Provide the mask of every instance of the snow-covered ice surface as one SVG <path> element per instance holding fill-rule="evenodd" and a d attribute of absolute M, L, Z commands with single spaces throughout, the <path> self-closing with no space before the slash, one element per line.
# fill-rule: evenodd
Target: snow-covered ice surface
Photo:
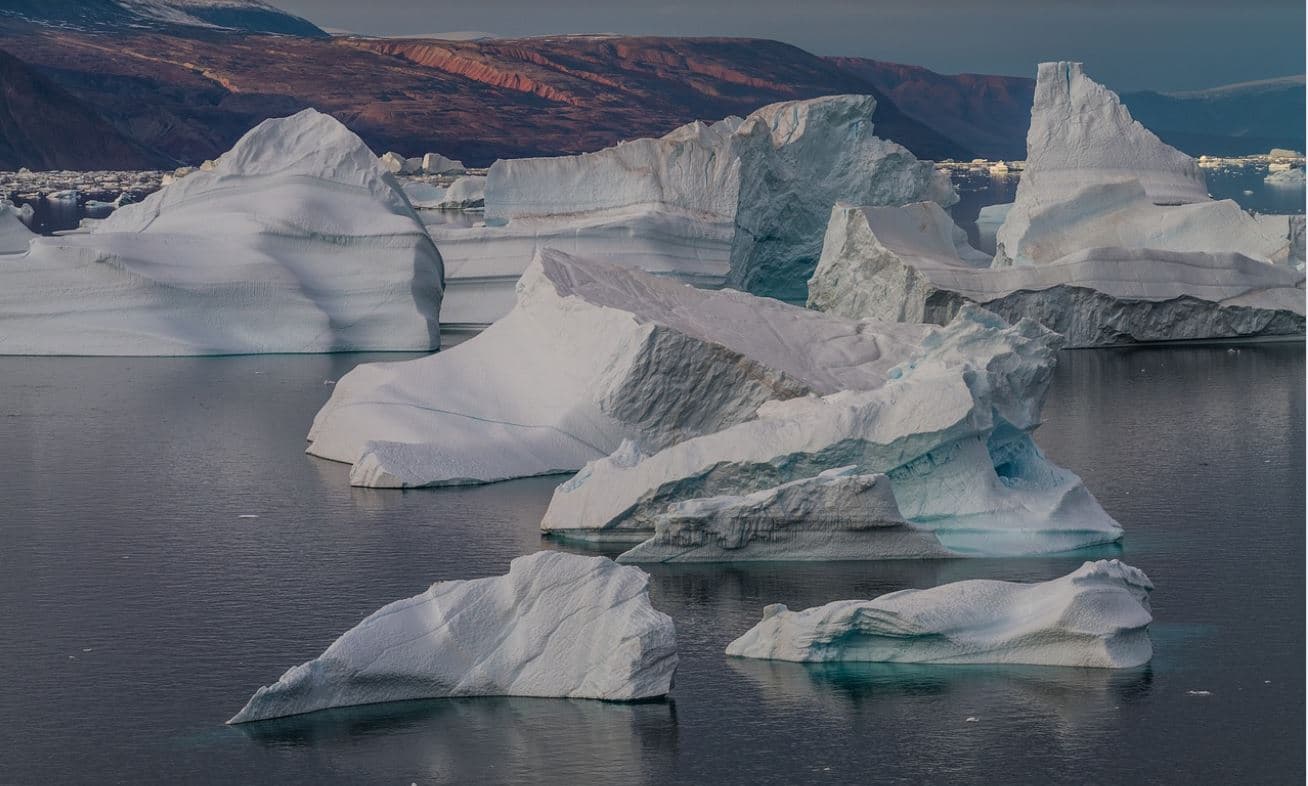
<path fill-rule="evenodd" d="M 618 557 L 618 562 L 702 562 L 782 560 L 864 560 L 952 556 L 931 533 L 911 528 L 901 517 L 886 475 L 858 474 L 854 466 L 830 469 L 810 478 L 804 478 L 750 494 L 717 496 L 673 503 L 665 513 L 655 519 L 653 537 Z"/>
<path fill-rule="evenodd" d="M 804 284 L 819 255 L 827 212 L 838 198 L 869 204 L 896 204 L 932 198 L 948 205 L 957 199 L 946 176 L 895 143 L 876 138 L 871 120 L 876 100 L 867 96 L 833 96 L 766 106 L 743 120 L 733 117 L 711 124 L 692 122 L 660 138 L 634 140 L 592 153 L 566 157 L 501 160 L 490 167 L 485 187 L 486 225 L 472 228 L 432 226 L 432 235 L 446 262 L 450 288 L 444 322 L 469 327 L 483 326 L 504 315 L 513 303 L 507 293 L 538 250 L 548 247 L 585 257 L 594 256 L 701 286 L 719 286 L 729 277 L 734 287 L 802 299 Z"/>
<path fill-rule="evenodd" d="M 832 212 L 821 262 L 810 283 L 809 306 L 846 317 L 944 324 L 967 302 L 978 303 L 1013 322 L 1026 316 L 1066 336 L 1069 347 L 1190 339 L 1302 335 L 1304 331 L 1304 276 L 1301 271 L 1230 252 L 1171 251 L 1132 247 L 1092 247 L 1070 251 L 1053 262 L 1032 266 L 984 268 L 987 258 L 967 245 L 964 234 L 937 204 L 923 203 L 903 207 L 861 208 L 838 205 Z"/>
<path fill-rule="evenodd" d="M 1046 264 L 1080 249 L 1115 246 L 1173 251 L 1233 252 L 1276 263 L 1290 262 L 1288 217 L 1251 217 L 1230 200 L 1214 201 L 1208 195 L 1203 173 L 1194 159 L 1167 145 L 1133 119 L 1116 94 L 1086 76 L 1080 62 L 1040 63 L 1028 137 L 1028 157 L 1014 202 L 998 232 L 994 266 Z"/>
<path fill-rule="evenodd" d="M 438 318 L 444 282 L 440 255 L 395 179 L 384 171 L 363 142 L 335 119 L 310 109 L 290 117 L 266 121 L 249 132 L 208 171 L 192 172 L 138 204 L 124 206 L 83 233 L 35 240 L 28 252 L 0 260 L 0 354 L 179 355 L 366 350 L 425 350 L 439 346 Z"/>
<path fill-rule="evenodd" d="M 414 699 L 466 696 L 523 696 L 630 701 L 664 696 L 671 690 L 677 659 L 673 619 L 650 606 L 647 575 L 637 568 L 619 565 L 608 559 L 544 551 L 514 559 L 507 575 L 471 580 L 438 582 L 421 594 L 384 606 L 341 636 L 318 657 L 288 670 L 276 683 L 260 688 L 230 723 L 241 723 L 312 712 L 328 708 Z"/>
<path fill-rule="evenodd" d="M 654 536 L 661 516 L 675 513 L 674 504 L 708 497 L 747 495 L 816 475 L 826 469 L 853 465 L 860 474 L 886 474 L 900 513 L 913 527 L 932 532 L 944 548 L 957 555 L 1052 553 L 1112 542 L 1121 537 L 1121 527 L 1105 512 L 1076 475 L 1048 462 L 1032 440 L 1062 338 L 1027 320 L 1010 327 L 995 315 L 969 305 L 947 327 L 923 329 L 915 343 L 881 355 L 897 362 L 874 380 L 830 394 L 819 393 L 763 403 L 754 418 L 656 450 L 640 451 L 628 447 L 592 462 L 556 490 L 541 525 L 543 530 L 568 539 L 637 543 Z M 865 337 L 879 338 L 879 330 L 893 335 L 893 323 L 854 323 Z M 792 550 L 790 559 L 804 559 L 803 551 Z"/>
<path fill-rule="evenodd" d="M 485 482 L 575 470 L 618 449 L 624 439 L 634 439 L 649 451 L 748 420 L 764 401 L 879 386 L 891 368 L 909 356 L 933 328 L 915 325 L 866 325 L 730 290 L 701 290 L 625 267 L 548 250 L 540 252 L 519 282 L 515 309 L 480 335 L 435 355 L 406 362 L 361 365 L 340 380 L 311 428 L 309 453 L 354 464 L 350 482 L 360 486 L 401 487 Z"/>
<path fill-rule="evenodd" d="M 856 661 L 955 664 L 1015 664 L 1107 668 L 1129 668 L 1145 664 L 1153 655 L 1147 627 L 1152 621 L 1148 596 L 1154 587 L 1144 572 L 1113 559 L 1087 563 L 1069 575 L 1047 582 L 1028 584 L 988 580 L 961 581 L 923 590 L 902 590 L 871 600 L 843 600 L 800 611 L 791 611 L 782 603 L 765 607 L 762 621 L 727 647 L 729 656 L 804 662 Z"/>

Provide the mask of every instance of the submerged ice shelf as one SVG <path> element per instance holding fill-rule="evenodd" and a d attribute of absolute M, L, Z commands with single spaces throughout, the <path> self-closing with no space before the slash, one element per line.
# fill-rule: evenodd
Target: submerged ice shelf
<path fill-rule="evenodd" d="M 796 612 L 779 603 L 765 607 L 762 621 L 727 647 L 726 654 L 738 657 L 818 663 L 848 661 L 953 664 L 1015 664 L 1129 669 L 1150 661 L 1153 651 L 1147 628 L 1152 621 L 1148 597 L 1154 586 L 1143 572 L 1113 559 L 1087 563 L 1067 576 L 1047 582 L 1026 584 L 987 580 L 962 581 L 924 590 L 902 590 L 871 600 L 845 600 Z"/>
<path fill-rule="evenodd" d="M 438 582 L 422 594 L 384 606 L 341 636 L 317 658 L 288 670 L 276 683 L 260 688 L 230 723 L 243 723 L 346 706 L 413 699 L 464 696 L 531 696 L 629 701 L 664 696 L 670 691 L 677 662 L 673 620 L 649 605 L 648 576 L 637 568 L 621 566 L 603 557 L 585 557 L 558 552 L 540 552 L 513 560 L 507 575 L 472 580 Z"/>
<path fill-rule="evenodd" d="M 265 121 L 247 134 L 209 170 L 190 173 L 138 204 L 124 206 L 82 233 L 34 239 L 23 252 L 0 257 L 0 353 L 78 355 L 187 355 L 364 350 L 424 350 L 438 347 L 443 274 L 441 257 L 394 178 L 385 172 L 361 140 L 333 118 L 310 109 L 291 117 Z"/>

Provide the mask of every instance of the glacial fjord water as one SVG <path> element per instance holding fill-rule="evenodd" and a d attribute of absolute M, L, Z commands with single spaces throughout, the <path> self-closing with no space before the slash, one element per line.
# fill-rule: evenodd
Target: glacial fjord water
<path fill-rule="evenodd" d="M 500 574 L 514 556 L 556 546 L 539 538 L 537 526 L 557 477 L 471 488 L 402 492 L 349 489 L 345 467 L 303 455 L 304 433 L 335 380 L 367 355 L 187 359 L 0 358 L 0 665 L 0 783 L 351 783 L 1302 783 L 1304 772 L 1304 345 L 1293 344 L 1096 350 L 1064 353 L 1037 440 L 1056 460 L 1077 471 L 1128 533 L 1117 553 L 1154 579 L 1155 660 L 1147 667 L 1119 672 L 1055 668 L 880 666 L 824 668 L 727 660 L 721 651 L 773 601 L 799 607 L 970 578 L 1045 580 L 1071 571 L 1087 556 L 881 563 L 652 567 L 652 600 L 676 621 L 682 662 L 671 701 L 631 704 L 501 698 L 412 702 L 342 710 L 241 727 L 223 725 L 257 687 L 313 655 L 375 608 L 440 580 Z"/>

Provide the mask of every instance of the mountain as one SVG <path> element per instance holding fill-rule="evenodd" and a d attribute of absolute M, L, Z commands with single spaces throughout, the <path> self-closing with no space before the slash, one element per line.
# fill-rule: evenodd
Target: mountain
<path fill-rule="evenodd" d="M 1304 76 L 1291 76 L 1281 78 L 1227 85 L 1205 90 L 1170 93 L 1146 91 L 1122 94 L 1122 99 L 1134 117 L 1165 141 L 1191 154 L 1236 155 L 1265 152 L 1275 147 L 1295 149 L 1302 152 L 1305 147 L 1304 121 L 1306 108 Z"/>
<path fill-rule="evenodd" d="M 754 39 L 569 36 L 465 41 L 257 35 L 205 30 L 125 30 L 104 34 L 0 19 L 0 46 L 28 61 L 102 113 L 129 136 L 184 161 L 199 162 L 228 148 L 245 130 L 266 117 L 286 115 L 310 106 L 335 115 L 378 151 L 392 149 L 410 156 L 433 150 L 478 166 L 500 158 L 591 151 L 628 138 L 659 135 L 692 120 L 745 114 L 772 102 L 842 93 L 877 94 L 876 132 L 900 142 L 922 158 L 969 158 L 973 152 L 909 116 L 869 82 L 821 58 L 784 43 Z"/>
<path fill-rule="evenodd" d="M 1034 78 L 971 74 L 943 75 L 921 67 L 853 57 L 830 57 L 829 61 L 841 68 L 864 79 L 889 96 L 903 112 L 980 156 L 992 159 L 1021 159 L 1025 157 L 1026 138 L 1034 92 Z"/>
<path fill-rule="evenodd" d="M 149 151 L 124 135 L 99 114 L 49 79 L 35 72 L 16 58 L 0 50 L 0 169 L 15 170 L 24 166 L 33 169 L 154 169 L 175 166 L 176 162 L 165 156 Z"/>
<path fill-rule="evenodd" d="M 219 30 L 315 37 L 325 37 L 329 34 L 307 21 L 259 0 L 5 0 L 0 16 L 55 28 L 93 32 L 130 31 L 145 29 L 170 30 L 174 29 Z"/>

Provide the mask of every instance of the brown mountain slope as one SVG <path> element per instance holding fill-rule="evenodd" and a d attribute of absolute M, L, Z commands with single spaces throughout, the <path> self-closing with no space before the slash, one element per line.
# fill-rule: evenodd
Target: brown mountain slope
<path fill-rule="evenodd" d="M 173 166 L 172 160 L 162 155 L 151 152 L 126 137 L 95 111 L 53 82 L 8 53 L 0 51 L 0 169 L 15 170 L 24 166 L 33 169 L 95 169 L 102 168 L 147 169 Z"/>
<path fill-rule="evenodd" d="M 979 155 L 994 159 L 1025 159 L 1025 143 L 1034 91 L 1034 80 L 1029 78 L 971 74 L 943 75 L 924 68 L 861 58 L 834 57 L 827 60 L 867 81 L 892 98 L 902 111 Z"/>
<path fill-rule="evenodd" d="M 311 106 L 338 116 L 378 151 L 392 149 L 411 155 L 433 150 L 483 166 L 498 157 L 571 153 L 597 149 L 627 138 L 658 135 L 693 119 L 715 120 L 732 113 L 742 115 L 770 102 L 838 93 L 879 93 L 859 75 L 800 49 L 773 41 L 714 38 L 694 39 L 579 36 L 464 42 L 354 38 L 323 39 L 212 33 L 179 36 L 153 32 L 97 34 L 0 23 L 0 45 L 32 63 L 101 112 L 132 138 L 192 163 L 218 154 L 257 121 Z M 874 119 L 879 134 L 900 142 L 925 158 L 966 157 L 972 152 L 902 112 L 884 96 Z"/>

